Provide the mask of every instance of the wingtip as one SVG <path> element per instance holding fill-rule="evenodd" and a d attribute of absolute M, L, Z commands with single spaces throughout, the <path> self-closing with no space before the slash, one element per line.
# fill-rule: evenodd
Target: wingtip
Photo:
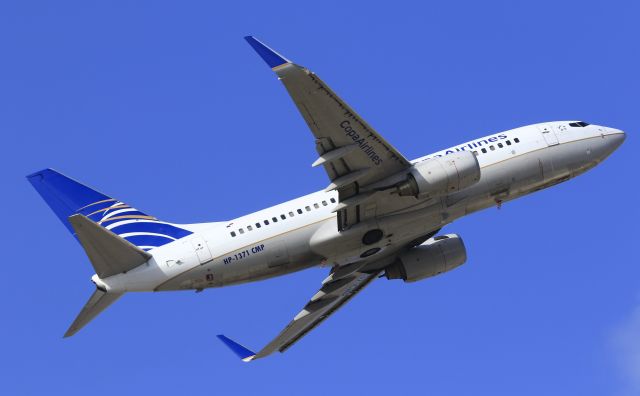
<path fill-rule="evenodd" d="M 218 334 L 217 337 L 222 342 L 244 362 L 249 362 L 253 360 L 256 354 L 256 353 L 234 341 L 222 334 Z"/>
<path fill-rule="evenodd" d="M 79 329 L 77 328 L 72 324 L 63 335 L 63 338 L 68 338 L 74 335 L 78 332 Z"/>
<path fill-rule="evenodd" d="M 285 64 L 291 63 L 289 60 L 253 36 L 249 35 L 244 37 L 244 38 L 258 54 L 268 65 L 271 69 L 281 66 Z"/>
<path fill-rule="evenodd" d="M 44 173 L 51 172 L 56 172 L 53 169 L 49 168 L 45 168 L 40 170 L 39 171 L 33 172 L 25 176 L 26 178 L 30 180 L 33 179 L 38 176 L 42 176 Z"/>

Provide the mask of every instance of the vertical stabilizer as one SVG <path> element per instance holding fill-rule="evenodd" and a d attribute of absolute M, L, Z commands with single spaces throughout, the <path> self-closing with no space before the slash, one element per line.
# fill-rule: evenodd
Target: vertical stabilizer
<path fill-rule="evenodd" d="M 123 202 L 99 192 L 52 169 L 44 169 L 27 176 L 29 181 L 70 232 L 75 233 L 69 217 L 80 214 L 145 251 L 164 245 L 193 233 L 177 225 L 162 221 L 139 210 Z"/>

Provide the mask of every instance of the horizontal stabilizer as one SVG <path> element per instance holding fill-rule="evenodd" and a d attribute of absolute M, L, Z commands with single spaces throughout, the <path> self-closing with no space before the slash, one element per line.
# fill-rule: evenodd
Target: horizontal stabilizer
<path fill-rule="evenodd" d="M 218 338 L 230 349 L 237 355 L 245 362 L 251 361 L 256 354 L 256 353 L 241 345 L 223 335 L 217 335 Z"/>
<path fill-rule="evenodd" d="M 123 293 L 108 293 L 101 290 L 97 289 L 90 298 L 64 335 L 65 338 L 73 335 L 76 333 L 92 320 L 100 313 L 123 295 Z"/>
<path fill-rule="evenodd" d="M 77 214 L 69 217 L 69 221 L 92 264 L 97 274 L 100 278 L 106 278 L 120 273 L 129 271 L 148 261 L 152 256 L 148 253 L 103 227 L 90 220 L 85 215 Z"/>

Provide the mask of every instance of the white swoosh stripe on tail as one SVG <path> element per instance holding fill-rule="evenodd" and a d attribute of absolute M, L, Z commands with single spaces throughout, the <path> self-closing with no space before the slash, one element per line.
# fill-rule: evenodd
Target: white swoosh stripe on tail
<path fill-rule="evenodd" d="M 131 232 L 129 233 L 118 234 L 121 238 L 125 238 L 133 236 L 155 236 L 167 238 L 175 241 L 177 239 L 168 235 L 156 233 L 146 232 Z"/>

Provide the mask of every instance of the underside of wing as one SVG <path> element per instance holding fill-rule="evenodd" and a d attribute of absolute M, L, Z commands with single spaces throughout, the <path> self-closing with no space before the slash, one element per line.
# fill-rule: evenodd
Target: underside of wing
<path fill-rule="evenodd" d="M 250 35 L 247 40 L 256 51 L 275 72 L 284 85 L 314 136 L 316 149 L 320 157 L 312 164 L 316 166 L 323 165 L 331 181 L 326 190 L 338 190 L 341 205 L 338 211 L 338 228 L 342 230 L 370 217 L 375 213 L 374 194 L 361 192 L 363 187 L 372 185 L 410 167 L 410 162 L 390 144 L 315 74 L 307 69 L 291 62 Z"/>
<path fill-rule="evenodd" d="M 380 271 L 375 271 L 371 273 L 359 272 L 363 264 L 357 263 L 351 265 L 334 269 L 328 277 L 324 280 L 321 288 L 287 326 L 268 344 L 261 350 L 256 353 L 222 335 L 218 336 L 229 348 L 245 361 L 249 361 L 268 356 L 274 352 L 284 352 L 295 343 L 316 327 L 346 303 L 354 296 L 376 278 Z"/>

